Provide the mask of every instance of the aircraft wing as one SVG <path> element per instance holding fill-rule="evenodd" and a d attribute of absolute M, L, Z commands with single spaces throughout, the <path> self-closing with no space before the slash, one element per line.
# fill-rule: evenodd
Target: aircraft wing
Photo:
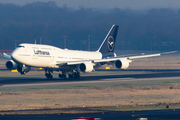
<path fill-rule="evenodd" d="M 151 54 L 149 55 L 143 55 L 135 56 L 121 57 L 108 58 L 106 59 L 94 60 L 94 63 L 103 62 L 108 62 L 115 61 L 119 59 L 124 59 L 131 60 L 139 58 L 143 58 L 154 57 L 162 55 L 160 54 Z"/>
<path fill-rule="evenodd" d="M 58 61 L 57 63 L 60 63 L 56 65 L 66 65 L 64 64 L 69 65 L 76 65 L 86 62 L 96 63 L 111 62 L 115 61 L 119 59 L 126 59 L 132 61 L 130 60 L 136 59 L 152 57 L 161 56 L 162 55 L 169 54 L 177 52 L 178 51 L 172 51 L 170 52 L 161 53 L 155 54 L 141 55 L 134 56 L 130 56 L 122 57 L 123 56 L 117 57 L 119 56 L 115 57 L 102 59 L 92 60 L 88 60 L 74 61 L 70 61 L 66 62 L 62 61 L 63 62 Z"/>
<path fill-rule="evenodd" d="M 174 53 L 178 51 L 170 51 L 172 52 L 168 52 L 155 54 L 142 55 L 132 56 L 120 57 L 116 57 L 104 59 L 96 60 L 92 61 L 95 63 L 102 62 L 108 62 L 115 61 L 119 59 L 124 59 L 131 60 L 136 59 L 140 58 L 138 59 L 143 58 L 154 57 L 163 55 L 168 54 Z"/>
<path fill-rule="evenodd" d="M 151 57 L 161 56 L 162 55 L 169 54 L 177 52 L 178 51 L 172 51 L 170 52 L 161 53 L 155 54 L 144 55 L 136 56 L 130 56 L 126 58 L 133 60 L 132 59 L 144 58 Z"/>
<path fill-rule="evenodd" d="M 3 57 L 8 58 L 6 59 L 11 59 L 11 56 L 5 53 L 3 53 Z"/>

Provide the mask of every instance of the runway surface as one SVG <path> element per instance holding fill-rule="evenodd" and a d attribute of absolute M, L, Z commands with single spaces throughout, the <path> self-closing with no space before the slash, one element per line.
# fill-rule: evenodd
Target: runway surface
<path fill-rule="evenodd" d="M 33 86 L 52 85 L 59 85 L 76 84 L 80 84 L 99 83 L 103 83 L 122 82 L 129 82 L 136 81 L 161 80 L 175 80 L 180 79 L 180 71 L 165 71 L 155 72 L 145 73 L 121 74 L 121 71 L 119 71 L 119 75 L 117 72 L 117 74 L 101 75 L 93 75 L 82 76 L 81 79 L 77 80 L 71 79 L 62 80 L 57 78 L 55 78 L 52 80 L 48 80 L 45 78 L 37 78 L 39 77 L 33 78 L 23 77 L 7 78 L 9 77 L 4 78 L 0 78 L 0 83 L 2 88 L 5 87 L 10 87 L 29 86 Z"/>
<path fill-rule="evenodd" d="M 79 80 L 69 79 L 65 80 L 61 80 L 57 78 L 56 78 L 52 80 L 48 80 L 44 78 L 37 78 L 39 77 L 34 78 L 22 77 L 24 78 L 17 77 L 13 78 L 9 77 L 4 78 L 0 78 L 0 83 L 2 88 L 10 87 L 29 86 L 53 85 L 77 84 L 99 83 L 103 83 L 122 82 L 143 81 L 154 80 L 172 80 L 179 79 L 180 81 L 180 71 L 162 71 L 145 73 L 121 74 L 121 71 L 119 71 L 119 74 L 101 75 L 88 75 L 84 76 Z M 48 119 L 55 120 L 71 120 L 78 117 L 91 117 L 100 118 L 103 120 L 135 120 L 138 118 L 148 118 L 148 120 L 179 120 L 180 118 L 179 114 L 180 110 L 165 110 L 163 111 L 149 111 L 119 112 L 109 112 L 102 114 L 103 113 L 83 114 L 75 114 L 45 115 L 7 115 L 1 116 L 0 114 L 0 119 L 7 120 L 12 120 L 10 119 L 17 120 L 31 119 L 36 120 L 50 120 Z"/>

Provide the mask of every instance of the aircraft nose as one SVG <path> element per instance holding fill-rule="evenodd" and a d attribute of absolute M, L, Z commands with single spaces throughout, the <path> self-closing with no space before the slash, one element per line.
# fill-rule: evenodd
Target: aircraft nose
<path fill-rule="evenodd" d="M 18 54 L 16 50 L 12 52 L 14 53 L 11 54 L 11 58 L 16 61 L 17 60 Z"/>

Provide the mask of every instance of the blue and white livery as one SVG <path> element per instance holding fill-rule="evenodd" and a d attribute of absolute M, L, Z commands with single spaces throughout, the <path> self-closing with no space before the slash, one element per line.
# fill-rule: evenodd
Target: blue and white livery
<path fill-rule="evenodd" d="M 69 78 L 79 79 L 80 77 L 80 72 L 90 72 L 95 71 L 95 69 L 105 64 L 112 65 L 119 69 L 127 69 L 132 59 L 149 57 L 160 56 L 161 54 L 142 55 L 136 56 L 130 56 L 126 57 L 122 56 L 117 56 L 114 52 L 116 40 L 116 38 L 118 30 L 118 25 L 113 25 L 104 40 L 101 45 L 97 51 L 83 51 L 71 50 L 63 49 L 48 45 L 34 44 L 28 44 L 24 43 L 19 45 L 12 53 L 11 55 L 3 54 L 5 58 L 12 59 L 8 61 L 7 60 L 6 65 L 7 69 L 12 70 L 17 69 L 20 74 L 24 74 L 30 71 L 31 67 L 42 68 L 45 70 L 45 75 L 48 79 L 52 79 L 53 77 L 52 75 L 53 71 L 58 71 L 60 72 L 59 76 L 61 79 L 65 79 L 68 75 Z"/>

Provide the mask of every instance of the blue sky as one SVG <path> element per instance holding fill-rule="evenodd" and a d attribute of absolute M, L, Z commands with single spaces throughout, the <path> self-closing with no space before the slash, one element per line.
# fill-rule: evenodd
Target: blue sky
<path fill-rule="evenodd" d="M 163 8 L 161 7 L 170 8 L 180 8 L 180 0 L 0 0 L 0 3 L 11 3 L 21 5 L 25 5 L 25 4 L 34 2 L 39 1 L 43 2 L 54 1 L 56 2 L 58 6 L 64 6 L 62 5 L 67 4 L 68 7 L 77 8 L 80 6 L 82 6 L 90 8 L 98 8 L 102 9 L 111 8 L 120 8 L 124 9 L 126 8 L 137 9 L 141 9 L 158 8 Z"/>

